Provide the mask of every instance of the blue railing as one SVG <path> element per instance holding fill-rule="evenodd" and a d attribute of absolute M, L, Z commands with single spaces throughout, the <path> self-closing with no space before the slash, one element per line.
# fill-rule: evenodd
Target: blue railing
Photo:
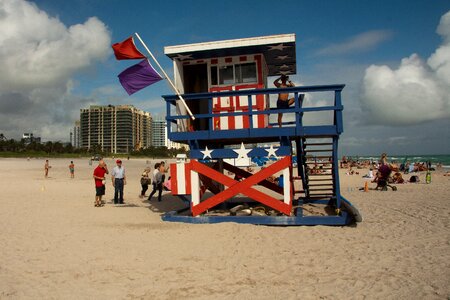
<path fill-rule="evenodd" d="M 182 97 L 189 103 L 196 101 L 203 101 L 202 104 L 207 106 L 207 113 L 200 113 L 194 114 L 195 118 L 199 120 L 207 120 L 202 122 L 208 125 L 201 128 L 191 128 L 188 126 L 180 126 L 181 123 L 186 123 L 191 117 L 187 114 L 180 114 L 178 110 L 173 109 L 176 105 L 178 99 L 178 95 L 164 95 L 163 97 L 166 102 L 166 119 L 168 123 L 168 136 L 170 140 L 183 142 L 191 140 L 206 140 L 234 138 L 252 138 L 276 136 L 325 136 L 338 135 L 343 132 L 342 119 L 342 113 L 343 107 L 341 101 L 341 93 L 345 85 L 341 84 L 335 85 L 307 86 L 285 88 L 281 89 L 283 94 L 289 93 L 294 95 L 295 103 L 292 107 L 285 109 L 278 109 L 275 107 L 269 107 L 262 109 L 255 109 L 250 105 L 247 111 L 214 112 L 213 107 L 213 98 L 234 97 L 247 97 L 248 103 L 252 103 L 252 97 L 259 95 L 263 95 L 270 104 L 270 96 L 280 94 L 281 90 L 277 88 L 265 89 L 257 89 L 206 93 L 186 94 Z M 262 115 L 279 114 L 277 113 L 290 114 L 295 114 L 294 120 L 290 122 L 284 122 L 280 128 L 277 124 L 270 124 L 265 128 L 259 128 L 253 124 L 253 116 Z M 303 107 L 301 101 L 299 101 L 300 95 L 310 93 L 322 93 L 325 92 L 330 92 L 334 94 L 334 99 L 331 99 L 332 105 L 311 107 Z M 230 116 L 248 116 L 248 128 L 244 128 L 229 130 L 222 130 L 215 128 L 214 118 Z M 303 115 L 312 112 L 322 112 L 324 111 L 333 112 L 333 119 L 330 125 L 304 126 L 303 121 Z M 179 106 L 183 105 L 180 101 Z M 202 110 L 206 111 L 205 106 Z M 175 127 L 173 124 L 179 124 Z"/>

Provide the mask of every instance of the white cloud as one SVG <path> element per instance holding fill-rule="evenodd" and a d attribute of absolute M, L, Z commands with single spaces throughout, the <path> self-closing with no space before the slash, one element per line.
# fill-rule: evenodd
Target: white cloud
<path fill-rule="evenodd" d="M 374 30 L 372 31 L 364 32 L 349 39 L 342 43 L 333 44 L 319 50 L 316 54 L 320 56 L 327 55 L 339 55 L 359 52 L 366 51 L 373 49 L 381 43 L 387 40 L 393 36 L 392 32 L 387 30 Z"/>
<path fill-rule="evenodd" d="M 363 109 L 367 114 L 367 120 L 372 123 L 391 125 L 409 125 L 450 117 L 450 11 L 442 17 L 437 31 L 443 38 L 444 42 L 425 63 L 416 53 L 402 60 L 398 69 L 392 69 L 387 66 L 379 66 L 373 65 L 366 69 L 363 84 L 363 90 L 361 100 Z"/>
<path fill-rule="evenodd" d="M 105 24 L 95 17 L 91 17 L 84 24 L 78 24 L 68 27 L 58 19 L 50 16 L 32 3 L 21 0 L 2 0 L 0 4 L 0 70 L 0 120 L 0 129 L 5 135 L 15 137 L 22 132 L 32 130 L 38 134 L 48 134 L 48 138 L 63 138 L 67 140 L 69 124 L 73 122 L 73 114 L 78 113 L 81 105 L 87 101 L 71 95 L 73 86 L 72 77 L 77 73 L 92 67 L 96 62 L 105 60 L 111 52 L 110 47 L 111 41 L 110 34 Z"/>

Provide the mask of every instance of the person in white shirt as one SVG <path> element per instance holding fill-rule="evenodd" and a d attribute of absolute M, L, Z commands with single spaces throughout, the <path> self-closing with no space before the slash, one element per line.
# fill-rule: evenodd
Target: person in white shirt
<path fill-rule="evenodd" d="M 161 201 L 162 187 L 162 174 L 161 170 L 162 170 L 160 162 L 155 164 L 155 169 L 152 174 L 153 174 L 152 185 L 153 185 L 153 189 L 151 193 L 148 198 L 148 201 L 150 201 L 154 194 L 158 191 L 158 199 L 159 203 Z"/>
<path fill-rule="evenodd" d="M 124 189 L 124 185 L 126 185 L 126 180 L 125 169 L 122 165 L 122 162 L 119 158 L 116 162 L 117 165 L 114 167 L 111 173 L 112 183 L 115 189 L 114 198 L 114 204 L 122 204 L 124 203 L 123 194 Z"/>

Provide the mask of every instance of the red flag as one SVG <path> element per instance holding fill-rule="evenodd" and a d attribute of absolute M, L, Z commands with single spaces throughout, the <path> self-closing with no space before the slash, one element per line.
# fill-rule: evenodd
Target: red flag
<path fill-rule="evenodd" d="M 113 50 L 117 60 L 131 59 L 135 59 L 146 58 L 136 47 L 134 43 L 133 37 L 130 37 L 124 41 L 120 43 L 116 43 L 112 45 Z"/>

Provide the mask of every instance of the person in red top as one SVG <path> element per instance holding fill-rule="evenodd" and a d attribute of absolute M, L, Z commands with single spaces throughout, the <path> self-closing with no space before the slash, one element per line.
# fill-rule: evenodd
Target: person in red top
<path fill-rule="evenodd" d="M 105 193 L 105 174 L 109 174 L 106 164 L 103 160 L 99 160 L 99 164 L 94 170 L 93 176 L 95 183 L 96 192 L 95 203 L 95 207 L 99 207 L 103 206 L 102 199 L 102 197 Z"/>

